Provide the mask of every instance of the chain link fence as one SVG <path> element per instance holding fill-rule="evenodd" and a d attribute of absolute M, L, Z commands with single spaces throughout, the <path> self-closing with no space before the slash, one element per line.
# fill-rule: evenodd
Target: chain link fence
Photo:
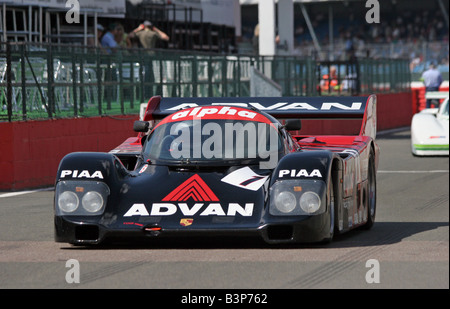
<path fill-rule="evenodd" d="M 321 63 L 309 58 L 282 56 L 267 57 L 250 55 L 227 55 L 168 50 L 119 49 L 110 54 L 106 53 L 103 49 L 76 45 L 64 45 L 3 42 L 0 45 L 0 121 L 9 121 L 33 119 L 138 114 L 140 104 L 148 101 L 151 96 L 160 95 L 167 97 L 241 97 L 250 96 L 252 67 L 280 85 L 283 96 L 311 96 L 329 94 L 353 94 L 373 92 L 392 92 L 409 90 L 410 78 L 408 60 L 396 59 L 388 60 L 384 59 L 360 61 L 351 73 L 356 75 L 349 76 L 349 71 L 341 70 L 338 79 L 339 86 L 323 91 L 323 75 L 333 66 L 340 68 L 347 64 L 341 63 Z M 348 80 L 358 81 L 358 88 L 343 86 Z"/>

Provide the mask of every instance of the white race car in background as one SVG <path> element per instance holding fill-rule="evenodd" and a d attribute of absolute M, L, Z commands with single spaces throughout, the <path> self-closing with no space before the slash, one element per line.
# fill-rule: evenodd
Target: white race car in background
<path fill-rule="evenodd" d="M 411 127 L 411 143 L 413 155 L 421 156 L 432 155 L 449 155 L 449 98 L 447 97 L 439 108 L 431 108 L 425 109 L 413 116 Z"/>

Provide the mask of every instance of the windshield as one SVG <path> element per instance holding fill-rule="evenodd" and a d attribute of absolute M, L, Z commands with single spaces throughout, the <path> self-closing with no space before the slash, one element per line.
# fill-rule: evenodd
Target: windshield
<path fill-rule="evenodd" d="M 188 120 L 176 122 L 170 122 L 162 124 L 156 127 L 149 137 L 148 141 L 143 151 L 144 156 L 152 161 L 159 160 L 175 162 L 179 161 L 186 162 L 208 162 L 212 160 L 216 160 L 224 161 L 250 159 L 259 161 L 279 152 L 282 148 L 281 140 L 277 129 L 271 124 L 253 121 L 248 121 L 224 119 L 211 119 L 209 120 Z"/>

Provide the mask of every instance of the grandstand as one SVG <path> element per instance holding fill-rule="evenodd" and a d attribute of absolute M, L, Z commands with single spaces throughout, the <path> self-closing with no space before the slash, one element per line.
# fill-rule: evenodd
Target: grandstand
<path fill-rule="evenodd" d="M 298 3 L 294 0 L 295 54 L 302 56 L 311 56 L 319 59 L 336 60 L 345 60 L 351 47 L 357 57 L 384 58 L 408 58 L 411 62 L 411 69 L 414 81 L 421 74 L 431 61 L 435 62 L 447 81 L 448 80 L 449 64 L 449 47 L 448 42 L 449 34 L 448 13 L 449 1 L 433 0 L 429 1 L 413 0 L 380 1 L 380 24 L 368 24 L 365 19 L 365 15 L 368 9 L 365 5 L 366 1 L 309 1 L 304 4 L 310 18 L 316 36 L 321 48 L 320 54 L 314 46 L 312 37 Z M 257 15 L 258 5 L 252 1 L 241 1 L 250 4 L 242 5 L 242 36 L 243 46 L 249 46 L 253 37 L 253 30 L 257 23 Z M 330 32 L 330 20 L 332 25 Z"/>

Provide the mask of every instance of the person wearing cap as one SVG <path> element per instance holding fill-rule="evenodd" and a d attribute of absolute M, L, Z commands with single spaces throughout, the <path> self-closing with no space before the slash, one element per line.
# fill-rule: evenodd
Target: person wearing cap
<path fill-rule="evenodd" d="M 101 35 L 102 35 L 104 31 L 104 27 L 100 24 L 97 24 L 97 28 L 96 26 L 97 32 L 99 37 L 101 37 Z"/>
<path fill-rule="evenodd" d="M 101 24 L 97 24 L 96 28 L 97 34 L 97 42 L 100 47 L 101 44 L 101 39 L 104 33 L 104 28 Z"/>
<path fill-rule="evenodd" d="M 133 32 L 139 40 L 141 44 L 144 48 L 149 49 L 155 48 L 156 43 L 158 39 L 166 41 L 170 39 L 168 35 L 153 25 L 150 21 L 146 20 L 146 21 L 134 30 Z"/>

